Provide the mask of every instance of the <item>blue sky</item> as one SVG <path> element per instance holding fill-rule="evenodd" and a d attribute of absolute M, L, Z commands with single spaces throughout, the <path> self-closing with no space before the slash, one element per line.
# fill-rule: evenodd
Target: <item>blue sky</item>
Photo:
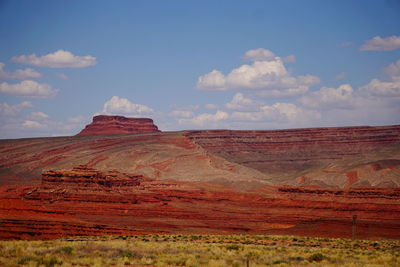
<path fill-rule="evenodd" d="M 2 1 L 0 3 L 0 138 L 14 138 L 38 136 L 73 135 L 89 122 L 94 114 L 117 114 L 135 117 L 152 117 L 162 130 L 226 128 L 235 129 L 272 129 L 327 126 L 400 124 L 400 1 L 337 0 L 333 1 L 102 1 Z"/>

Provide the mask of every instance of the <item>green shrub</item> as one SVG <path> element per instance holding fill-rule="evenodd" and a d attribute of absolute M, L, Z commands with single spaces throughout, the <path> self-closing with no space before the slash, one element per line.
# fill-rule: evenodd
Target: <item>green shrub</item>
<path fill-rule="evenodd" d="M 69 255 L 71 255 L 74 249 L 73 248 L 69 246 L 64 246 L 66 247 L 62 247 L 60 250 L 66 254 Z"/>
<path fill-rule="evenodd" d="M 304 259 L 304 258 L 300 256 L 295 256 L 297 257 L 289 257 L 289 260 L 292 261 L 303 261 Z"/>
<path fill-rule="evenodd" d="M 39 260 L 35 257 L 29 256 L 25 256 L 21 257 L 19 260 L 18 258 L 17 264 L 22 264 L 22 265 L 26 264 L 31 261 L 35 261 Z"/>
<path fill-rule="evenodd" d="M 227 248 L 225 249 L 230 250 L 236 250 L 236 251 L 240 249 L 240 246 L 235 244 L 232 244 L 225 247 Z"/>
<path fill-rule="evenodd" d="M 307 259 L 311 262 L 314 261 L 319 262 L 326 258 L 322 253 L 316 253 L 312 255 Z"/>

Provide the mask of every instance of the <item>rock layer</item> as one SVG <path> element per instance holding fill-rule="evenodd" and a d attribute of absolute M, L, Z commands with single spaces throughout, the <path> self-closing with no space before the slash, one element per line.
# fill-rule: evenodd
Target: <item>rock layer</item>
<path fill-rule="evenodd" d="M 159 132 L 158 127 L 154 124 L 152 119 L 148 118 L 128 118 L 121 116 L 98 115 L 98 116 L 93 117 L 93 122 L 85 127 L 81 132 L 77 134 L 78 136 L 87 135 L 101 135 L 112 134 L 135 133 L 146 133 Z"/>
<path fill-rule="evenodd" d="M 236 163 L 280 178 L 275 180 L 274 184 L 289 184 L 348 187 L 353 186 L 367 186 L 392 187 L 400 186 L 400 125 L 369 127 L 368 126 L 297 129 L 258 131 L 241 131 L 221 130 L 189 131 L 185 132 L 185 136 L 209 152 Z M 373 166 L 386 166 L 384 171 L 379 167 Z M 385 176 L 389 179 L 380 179 Z"/>
<path fill-rule="evenodd" d="M 113 171 L 111 176 L 90 168 L 81 166 L 70 171 L 47 171 L 43 173 L 41 185 L 20 188 L 12 187 L 0 189 L 0 239 L 44 239 L 76 235 L 100 235 L 107 234 L 118 235 L 144 233 L 211 233 L 215 234 L 238 233 L 267 234 L 289 234 L 313 236 L 351 237 L 352 216 L 357 215 L 356 238 L 400 238 L 400 189 L 366 188 L 347 190 L 334 190 L 315 188 L 273 187 L 269 186 L 246 192 L 239 192 L 226 187 L 220 187 L 203 183 L 163 181 L 144 179 L 140 176 L 123 174 Z M 133 178 L 137 183 L 119 183 L 121 175 L 128 179 Z M 98 179 L 109 179 L 109 184 L 98 183 Z"/>
<path fill-rule="evenodd" d="M 353 127 L 264 131 L 194 131 L 136 134 L 41 138 L 13 140 L 0 140 L 0 239 L 41 239 L 72 235 L 156 233 L 239 233 L 288 234 L 339 237 L 351 237 L 352 215 L 358 215 L 356 236 L 360 238 L 400 238 L 400 126 L 385 126 L 381 127 Z"/>
<path fill-rule="evenodd" d="M 42 185 L 59 186 L 86 186 L 84 187 L 93 186 L 97 186 L 99 185 L 109 187 L 115 187 L 138 186 L 145 178 L 141 175 L 136 175 L 121 173 L 116 170 L 112 170 L 105 173 L 96 170 L 85 165 L 79 165 L 70 171 L 64 170 L 57 171 L 51 170 L 43 172 L 42 177 Z"/>

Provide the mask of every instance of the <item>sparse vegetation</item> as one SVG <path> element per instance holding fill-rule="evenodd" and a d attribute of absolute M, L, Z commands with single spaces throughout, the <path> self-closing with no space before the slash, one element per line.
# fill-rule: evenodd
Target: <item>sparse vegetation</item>
<path fill-rule="evenodd" d="M 0 241 L 0 266 L 97 266 L 305 266 L 309 265 L 316 266 L 400 266 L 400 241 L 386 240 L 361 240 L 353 241 L 346 239 L 313 238 L 305 237 L 233 235 L 148 235 L 144 236 L 111 236 L 89 237 L 72 237 L 49 241 Z"/>

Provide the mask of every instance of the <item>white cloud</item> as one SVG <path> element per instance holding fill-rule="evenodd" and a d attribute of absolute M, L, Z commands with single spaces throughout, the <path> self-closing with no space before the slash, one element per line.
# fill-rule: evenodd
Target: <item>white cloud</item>
<path fill-rule="evenodd" d="M 29 120 L 25 120 L 22 124 L 22 127 L 25 128 L 35 128 L 37 129 L 45 127 L 45 125 L 40 123 L 36 121 Z"/>
<path fill-rule="evenodd" d="M 48 119 L 49 117 L 48 115 L 42 112 L 31 112 L 28 116 L 29 119 L 32 120 L 41 120 Z"/>
<path fill-rule="evenodd" d="M 400 36 L 391 36 L 383 38 L 379 36 L 378 36 L 366 41 L 360 49 L 360 50 L 365 51 L 390 51 L 398 49 L 400 49 Z"/>
<path fill-rule="evenodd" d="M 226 104 L 225 105 L 226 108 L 236 110 L 253 110 L 257 108 L 260 104 L 261 103 L 256 102 L 249 98 L 246 98 L 242 93 L 238 93 L 236 94 L 235 94 L 230 102 Z"/>
<path fill-rule="evenodd" d="M 86 117 L 82 116 L 74 116 L 76 117 L 71 117 L 66 120 L 70 123 L 75 123 L 73 124 L 77 123 L 77 124 L 85 122 L 87 119 Z"/>
<path fill-rule="evenodd" d="M 365 125 L 374 125 L 399 124 L 400 104 L 400 77 L 399 72 L 400 62 L 397 61 L 385 68 L 385 73 L 389 75 L 388 80 L 373 79 L 367 84 L 356 89 L 347 84 L 343 84 L 337 88 L 331 88 L 323 87 L 317 91 L 311 92 L 297 100 L 306 108 L 321 113 L 321 118 L 310 122 L 314 125 L 321 126 Z"/>
<path fill-rule="evenodd" d="M 382 81 L 378 79 L 373 79 L 366 85 L 361 88 L 362 91 L 369 94 L 370 95 L 374 96 L 387 97 L 400 97 L 400 79 L 396 79 L 391 81 Z"/>
<path fill-rule="evenodd" d="M 286 63 L 291 63 L 296 62 L 296 57 L 294 55 L 290 55 L 286 57 L 281 60 Z"/>
<path fill-rule="evenodd" d="M 354 107 L 354 102 L 355 100 L 353 96 L 353 88 L 348 84 L 342 84 L 337 88 L 333 88 L 323 87 L 317 91 L 311 92 L 307 95 L 300 98 L 299 102 L 305 106 L 310 108 L 325 109 L 333 109 L 337 108 L 342 109 L 348 109 Z"/>
<path fill-rule="evenodd" d="M 219 108 L 220 107 L 216 104 L 206 104 L 204 107 L 207 109 L 211 110 L 215 110 Z"/>
<path fill-rule="evenodd" d="M 397 61 L 391 64 L 384 69 L 384 72 L 391 77 L 400 77 L 400 60 L 397 60 Z"/>
<path fill-rule="evenodd" d="M 271 51 L 267 49 L 261 48 L 257 48 L 259 49 L 248 50 L 243 57 L 244 59 L 252 61 L 266 61 L 275 60 L 275 54 Z"/>
<path fill-rule="evenodd" d="M 0 62 L 0 79 L 4 80 L 9 79 L 21 79 L 19 80 L 34 78 L 39 78 L 42 76 L 41 73 L 38 72 L 30 68 L 22 69 L 18 69 L 13 72 L 8 72 L 4 71 L 5 64 Z"/>
<path fill-rule="evenodd" d="M 11 59 L 12 61 L 17 63 L 26 64 L 43 67 L 58 68 L 81 68 L 91 66 L 97 64 L 96 58 L 92 56 L 74 56 L 71 52 L 64 50 L 57 50 L 59 51 L 42 56 L 37 56 L 36 54 L 16 56 Z"/>
<path fill-rule="evenodd" d="M 142 115 L 146 115 L 153 114 L 154 110 L 147 106 L 133 103 L 127 99 L 116 96 L 114 96 L 104 104 L 102 112 L 104 114 L 128 114 L 133 116 Z"/>
<path fill-rule="evenodd" d="M 192 125 L 196 126 L 197 127 L 206 127 L 213 128 L 218 127 L 220 126 L 220 122 L 228 119 L 229 118 L 229 114 L 223 111 L 218 110 L 215 114 L 205 113 L 199 115 L 193 118 L 187 119 L 179 119 L 178 122 L 179 124 Z"/>
<path fill-rule="evenodd" d="M 221 91 L 228 90 L 225 85 L 226 84 L 226 80 L 224 75 L 218 70 L 214 70 L 209 73 L 201 76 L 198 79 L 197 85 L 198 89 L 203 90 L 219 90 Z"/>
<path fill-rule="evenodd" d="M 0 84 L 0 93 L 4 93 L 18 96 L 27 97 L 42 98 L 46 98 L 54 96 L 58 91 L 58 90 L 51 87 L 50 85 L 30 80 L 25 80 L 21 82 L 16 84 L 11 84 L 4 82 Z"/>
<path fill-rule="evenodd" d="M 170 112 L 169 115 L 176 118 L 189 118 L 194 116 L 194 113 L 192 111 L 186 110 L 174 110 Z"/>
<path fill-rule="evenodd" d="M 389 97 L 395 98 L 400 97 L 400 59 L 385 68 L 384 71 L 389 77 L 386 81 L 382 81 L 378 79 L 373 79 L 366 85 L 360 88 L 361 92 L 370 95 L 370 96 Z"/>
<path fill-rule="evenodd" d="M 242 112 L 238 111 L 233 113 L 231 117 L 232 119 L 242 121 L 258 121 L 271 122 L 286 123 L 290 122 L 295 124 L 300 120 L 306 115 L 316 117 L 319 115 L 314 112 L 306 112 L 292 103 L 281 103 L 279 102 L 272 105 L 265 105 L 260 107 L 259 110 L 252 112 Z"/>
<path fill-rule="evenodd" d="M 59 73 L 55 75 L 57 76 L 57 77 L 63 80 L 68 80 L 68 76 L 66 76 L 66 75 L 62 73 Z"/>
<path fill-rule="evenodd" d="M 19 104 L 15 105 L 11 105 L 7 103 L 0 103 L 0 116 L 13 116 L 18 114 L 22 109 L 26 108 L 33 107 L 32 103 L 27 101 L 24 101 Z"/>
<path fill-rule="evenodd" d="M 257 95 L 265 97 L 289 97 L 301 94 L 303 94 L 308 91 L 309 87 L 320 82 L 319 78 L 311 75 L 307 75 L 294 77 L 289 74 L 282 61 L 279 57 L 272 59 L 261 61 L 256 61 L 251 65 L 246 64 L 232 70 L 229 74 L 225 75 L 218 70 L 214 70 L 207 74 L 203 75 L 198 78 L 197 87 L 201 90 L 219 91 L 234 90 L 236 89 L 253 91 Z M 253 59 L 266 58 L 266 56 L 263 57 L 260 52 L 253 52 L 247 57 Z"/>

